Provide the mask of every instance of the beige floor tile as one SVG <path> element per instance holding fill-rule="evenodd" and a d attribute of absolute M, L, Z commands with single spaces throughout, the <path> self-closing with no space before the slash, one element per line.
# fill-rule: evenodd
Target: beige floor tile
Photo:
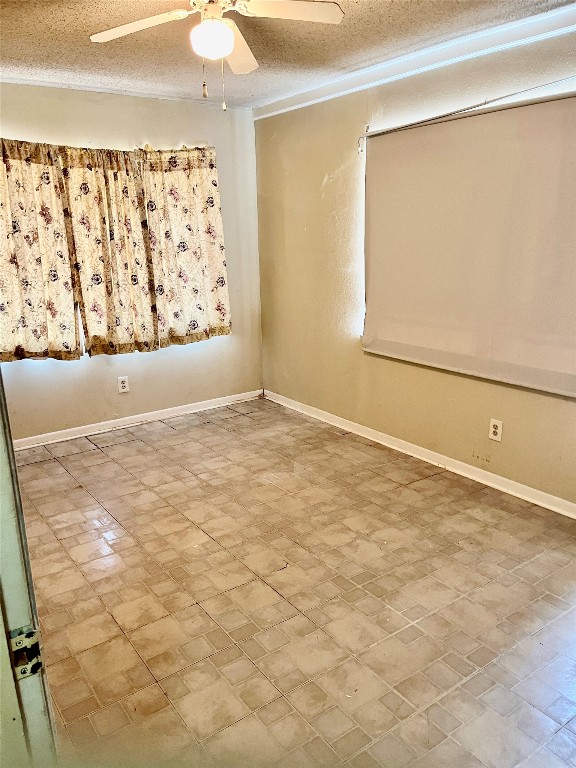
<path fill-rule="evenodd" d="M 91 686 L 102 705 L 113 703 L 152 683 L 155 680 L 134 649 L 125 637 L 121 636 L 108 641 L 78 654 L 77 658 L 86 679 Z"/>
<path fill-rule="evenodd" d="M 31 563 L 33 576 L 36 581 L 54 574 L 59 574 L 64 570 L 73 566 L 71 559 L 67 552 L 63 548 L 53 554 L 32 558 Z"/>
<path fill-rule="evenodd" d="M 258 709 L 280 697 L 280 693 L 276 687 L 271 683 L 261 674 L 256 674 L 254 677 L 237 686 L 237 694 L 252 712 Z"/>
<path fill-rule="evenodd" d="M 560 727 L 559 723 L 550 718 L 526 702 L 523 702 L 508 715 L 508 719 L 517 729 L 537 742 L 542 743 L 551 737 Z"/>
<path fill-rule="evenodd" d="M 59 458 L 88 451 L 96 450 L 96 446 L 91 441 L 84 437 L 56 443 L 53 443 L 47 446 L 48 453 L 55 458 Z"/>
<path fill-rule="evenodd" d="M 93 691 L 84 678 L 72 678 L 58 685 L 51 672 L 48 678 L 51 686 L 51 693 L 54 700 L 60 711 L 79 703 L 84 700 L 93 697 Z"/>
<path fill-rule="evenodd" d="M 294 708 L 298 710 L 304 717 L 310 721 L 335 706 L 336 702 L 316 682 L 312 681 L 297 688 L 292 693 L 287 694 L 287 698 Z"/>
<path fill-rule="evenodd" d="M 448 766 L 453 766 L 459 768 L 485 768 L 481 762 L 458 744 L 451 740 L 447 739 L 412 763 L 410 763 L 410 768 L 445 768 Z M 546 768 L 559 768 L 551 765 L 546 764 Z M 523 764 L 521 768 L 528 768 L 528 766 Z"/>
<path fill-rule="evenodd" d="M 82 621 L 75 622 L 66 627 L 64 631 L 68 645 L 72 654 L 77 654 L 87 649 L 100 644 L 117 636 L 122 635 L 121 629 L 108 612 L 101 612 Z"/>
<path fill-rule="evenodd" d="M 268 549 L 262 552 L 258 552 L 241 558 L 243 564 L 257 575 L 262 577 L 267 576 L 286 567 L 288 564 L 284 558 L 274 549 Z"/>
<path fill-rule="evenodd" d="M 393 636 L 382 641 L 360 655 L 359 659 L 391 685 L 397 684 L 416 672 L 424 669 L 441 656 L 445 650 L 439 643 L 428 637 L 422 637 L 407 645 L 401 642 L 398 638 Z"/>
<path fill-rule="evenodd" d="M 576 765 L 576 734 L 565 728 L 560 731 L 548 742 L 546 746 L 548 750 L 571 766 Z"/>
<path fill-rule="evenodd" d="M 128 631 L 133 630 L 141 626 L 149 624 L 167 615 L 168 611 L 164 607 L 162 603 L 151 594 L 147 594 L 140 597 L 116 605 L 111 611 L 113 616 L 116 621 L 124 631 Z"/>
<path fill-rule="evenodd" d="M 82 756 L 94 748 L 94 744 L 98 739 L 98 734 L 94 729 L 88 717 L 85 717 L 68 724 L 66 729 L 74 747 Z"/>
<path fill-rule="evenodd" d="M 354 613 L 341 619 L 329 623 L 323 626 L 324 631 L 328 633 L 340 646 L 353 653 L 358 653 L 375 644 L 386 636 L 386 632 L 377 624 L 358 612 Z"/>
<path fill-rule="evenodd" d="M 15 452 L 17 466 L 22 467 L 27 465 L 49 460 L 53 457 L 46 446 L 38 446 L 36 447 L 19 450 Z"/>
<path fill-rule="evenodd" d="M 399 726 L 395 731 L 395 736 L 401 740 L 410 749 L 420 756 L 425 754 L 438 745 L 446 738 L 446 734 L 429 721 L 425 716 L 417 715 L 407 720 Z"/>
<path fill-rule="evenodd" d="M 261 580 L 254 580 L 202 604 L 209 614 L 215 618 L 222 627 L 228 631 L 235 640 L 241 641 L 262 629 L 268 629 L 298 615 L 298 610 Z"/>
<path fill-rule="evenodd" d="M 332 747 L 341 758 L 348 758 L 370 743 L 373 740 L 357 726 L 356 728 L 333 743 Z"/>
<path fill-rule="evenodd" d="M 113 553 L 113 549 L 102 539 L 98 539 L 71 547 L 68 551 L 70 556 L 77 564 L 81 564 L 89 562 Z"/>
<path fill-rule="evenodd" d="M 317 735 L 313 728 L 298 714 L 294 712 L 279 720 L 272 724 L 269 728 L 270 733 L 283 748 L 287 750 L 292 750 L 313 739 Z"/>
<path fill-rule="evenodd" d="M 413 761 L 416 755 L 403 742 L 393 735 L 386 735 L 374 743 L 369 749 L 369 754 L 376 760 L 376 764 L 384 768 L 401 768 Z"/>
<path fill-rule="evenodd" d="M 354 713 L 354 719 L 366 733 L 375 738 L 379 737 L 390 731 L 399 721 L 386 706 L 379 699 L 370 701 L 358 709 Z M 459 721 L 455 721 L 455 727 L 461 724 Z"/>
<path fill-rule="evenodd" d="M 129 726 L 120 730 L 112 737 L 106 740 L 105 745 L 106 753 L 113 756 L 126 756 L 129 760 L 141 765 L 156 765 L 165 763 L 181 754 L 187 748 L 196 743 L 196 740 L 172 706 L 168 706 Z"/>
<path fill-rule="evenodd" d="M 563 656 L 557 659 L 536 672 L 536 676 L 548 685 L 570 700 L 576 702 L 576 660 Z"/>
<path fill-rule="evenodd" d="M 130 640 L 140 655 L 144 658 L 150 658 L 164 651 L 183 644 L 189 640 L 189 638 L 181 624 L 173 617 L 168 616 L 145 626 L 131 633 Z"/>
<path fill-rule="evenodd" d="M 193 691 L 175 702 L 175 706 L 186 724 L 199 739 L 203 739 L 220 730 L 232 724 L 250 713 L 249 707 L 237 696 L 232 687 L 227 681 L 221 679 L 197 691 Z"/>
<path fill-rule="evenodd" d="M 63 742 L 68 750 L 140 760 L 204 760 L 209 765 L 278 763 L 274 768 L 377 768 L 389 765 L 416 768 L 556 768 L 574 763 L 576 644 L 573 621 L 576 602 L 576 525 L 573 521 L 265 401 L 259 400 L 17 453 L 48 676 Z"/>
<path fill-rule="evenodd" d="M 522 768 L 566 768 L 567 764 L 547 748 L 543 748 L 539 750 L 532 756 L 522 763 Z"/>
<path fill-rule="evenodd" d="M 77 703 L 61 709 L 61 714 L 65 723 L 70 723 L 89 714 L 97 711 L 100 707 L 100 703 L 96 697 L 92 696 L 81 700 Z"/>
<path fill-rule="evenodd" d="M 226 596 L 242 610 L 246 610 L 252 613 L 258 610 L 275 604 L 281 599 L 276 591 L 260 580 L 250 580 L 249 582 L 230 591 Z"/>
<path fill-rule="evenodd" d="M 535 752 L 539 745 L 529 737 L 515 729 L 508 720 L 491 711 L 485 711 L 482 715 L 454 732 L 453 738 L 489 768 L 513 768 L 530 755 Z"/>
<path fill-rule="evenodd" d="M 296 565 L 289 565 L 283 569 L 268 574 L 265 578 L 266 582 L 284 597 L 289 597 L 295 593 L 312 586 L 314 582 L 312 577 L 305 571 Z"/>
<path fill-rule="evenodd" d="M 132 722 L 121 705 L 117 703 L 99 710 L 92 715 L 91 722 L 98 735 L 103 737 L 108 736 L 120 730 Z"/>
<path fill-rule="evenodd" d="M 47 673 L 51 689 L 64 685 L 82 676 L 82 670 L 76 657 L 71 656 L 63 660 L 50 666 L 47 670 Z"/>
<path fill-rule="evenodd" d="M 87 581 L 80 572 L 74 566 L 55 573 L 35 579 L 35 587 L 43 598 L 48 598 L 60 595 L 87 585 Z"/>
<path fill-rule="evenodd" d="M 231 645 L 233 641 L 206 613 L 201 607 L 196 605 L 188 607 L 177 613 L 141 627 L 130 634 L 130 640 L 158 679 L 165 677 L 195 662 Z"/>
<path fill-rule="evenodd" d="M 345 712 L 354 712 L 367 703 L 379 698 L 385 694 L 389 689 L 379 676 L 355 659 L 353 659 L 338 666 L 321 676 L 317 680 L 318 685 L 326 691 L 339 705 Z"/>
<path fill-rule="evenodd" d="M 143 721 L 148 717 L 164 709 L 169 706 L 170 703 L 158 684 L 145 687 L 121 700 L 121 705 L 132 723 Z"/>
<path fill-rule="evenodd" d="M 433 683 L 421 673 L 416 673 L 395 686 L 395 690 L 401 694 L 405 699 L 417 709 L 421 709 L 440 697 L 443 692 L 441 688 Z"/>
<path fill-rule="evenodd" d="M 272 765 L 284 756 L 285 751 L 275 738 L 255 716 L 251 716 L 230 727 L 208 740 L 205 744 L 205 748 L 218 765 L 227 766 L 234 764 L 255 766 L 253 768 L 266 768 Z"/>
<path fill-rule="evenodd" d="M 327 635 L 321 631 L 316 631 L 286 646 L 285 652 L 292 660 L 296 666 L 309 676 L 315 676 L 327 670 L 347 658 L 348 654 L 341 648 Z"/>
<path fill-rule="evenodd" d="M 93 583 L 117 574 L 127 571 L 129 567 L 123 557 L 117 554 L 110 554 L 79 565 L 80 569 L 88 582 Z"/>
<path fill-rule="evenodd" d="M 545 709 L 545 714 L 552 718 L 561 725 L 564 725 L 574 718 L 576 714 L 576 708 L 573 701 L 564 697 L 561 697 Z"/>
<path fill-rule="evenodd" d="M 327 742 L 332 743 L 355 728 L 356 722 L 338 707 L 333 707 L 312 720 L 312 724 L 317 731 Z"/>

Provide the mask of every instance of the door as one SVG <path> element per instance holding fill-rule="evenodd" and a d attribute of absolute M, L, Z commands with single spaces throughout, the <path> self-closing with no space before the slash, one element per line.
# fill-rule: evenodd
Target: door
<path fill-rule="evenodd" d="M 0 765 L 12 768 L 46 768 L 55 764 L 55 746 L 45 672 L 36 660 L 40 645 L 39 626 L 30 571 L 23 516 L 2 377 L 0 368 L 0 602 L 3 633 L 0 639 L 0 677 L 1 688 L 0 711 Z M 18 668 L 14 669 L 11 647 L 17 660 Z M 33 633 L 38 630 L 37 646 Z"/>

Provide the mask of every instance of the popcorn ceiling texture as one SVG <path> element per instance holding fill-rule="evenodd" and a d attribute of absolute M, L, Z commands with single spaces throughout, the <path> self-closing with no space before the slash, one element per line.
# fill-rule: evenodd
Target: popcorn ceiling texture
<path fill-rule="evenodd" d="M 186 0 L 77 0 L 73 3 L 65 0 L 0 0 L 0 47 L 3 76 L 5 80 L 175 98 L 201 99 L 201 61 L 191 52 L 188 36 L 196 17 L 147 30 L 107 44 L 92 44 L 88 38 L 91 33 L 177 8 L 187 8 Z M 249 75 L 228 77 L 227 101 L 231 106 L 250 107 L 267 103 L 286 95 L 320 85 L 338 76 L 438 43 L 569 4 L 569 0 L 390 0 L 338 0 L 346 17 L 340 26 L 267 19 L 250 19 L 235 13 L 231 15 L 237 22 L 260 63 L 260 69 Z M 207 69 L 211 97 L 219 99 L 219 63 L 209 63 Z"/>

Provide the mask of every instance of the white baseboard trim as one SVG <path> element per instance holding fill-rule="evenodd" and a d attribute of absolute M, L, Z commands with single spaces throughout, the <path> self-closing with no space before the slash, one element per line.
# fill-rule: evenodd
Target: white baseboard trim
<path fill-rule="evenodd" d="M 71 428 L 44 434 L 13 440 L 14 450 L 19 450 L 77 438 L 130 426 L 134 426 L 142 423 L 184 415 L 255 399 L 263 395 L 261 390 L 247 392 L 159 410 Z"/>
<path fill-rule="evenodd" d="M 576 519 L 576 504 L 569 501 L 446 456 L 332 414 L 264 389 L 264 394 L 267 399 L 301 413 L 371 440 L 375 442 L 435 465 L 493 488 L 572 518 Z"/>

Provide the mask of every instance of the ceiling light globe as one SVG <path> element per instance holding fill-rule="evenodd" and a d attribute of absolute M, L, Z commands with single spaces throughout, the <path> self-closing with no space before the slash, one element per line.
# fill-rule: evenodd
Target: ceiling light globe
<path fill-rule="evenodd" d="M 232 53 L 234 46 L 234 33 L 232 28 L 222 19 L 209 18 L 203 21 L 192 29 L 190 35 L 191 45 L 193 50 L 198 56 L 212 60 L 224 58 L 228 56 Z"/>

